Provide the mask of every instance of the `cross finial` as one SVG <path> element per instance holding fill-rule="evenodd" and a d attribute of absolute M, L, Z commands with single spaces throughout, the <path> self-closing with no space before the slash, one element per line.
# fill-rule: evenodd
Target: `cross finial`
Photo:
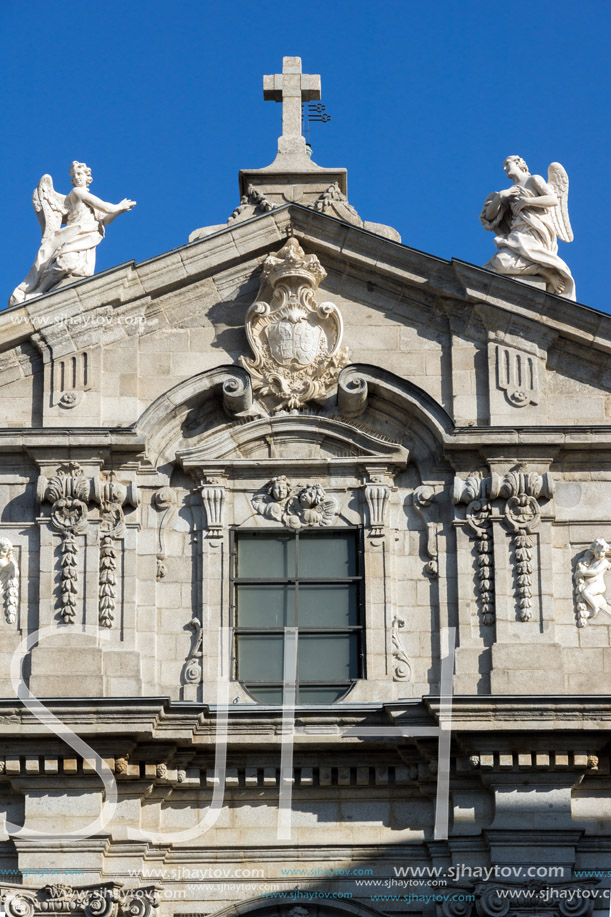
<path fill-rule="evenodd" d="M 264 75 L 263 80 L 264 99 L 281 102 L 283 106 L 282 117 L 282 135 L 278 140 L 278 153 L 306 152 L 305 140 L 301 129 L 301 107 L 303 102 L 315 101 L 321 99 L 321 82 L 320 75 L 303 74 L 301 57 L 283 57 L 282 74 Z"/>

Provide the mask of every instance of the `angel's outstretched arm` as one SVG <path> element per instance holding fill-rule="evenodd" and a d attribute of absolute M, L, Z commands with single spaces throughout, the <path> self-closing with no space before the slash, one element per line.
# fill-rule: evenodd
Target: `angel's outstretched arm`
<path fill-rule="evenodd" d="M 137 203 L 128 199 L 124 199 L 117 204 L 106 202 L 82 188 L 76 188 L 72 190 L 82 201 L 88 204 L 96 210 L 104 214 L 101 222 L 106 225 L 112 221 L 118 214 L 131 210 Z"/>

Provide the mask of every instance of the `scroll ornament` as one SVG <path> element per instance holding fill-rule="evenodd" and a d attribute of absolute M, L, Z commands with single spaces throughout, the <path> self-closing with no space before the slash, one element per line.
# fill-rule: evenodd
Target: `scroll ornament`
<path fill-rule="evenodd" d="M 343 323 L 339 309 L 331 302 L 317 303 L 314 294 L 326 273 L 315 254 L 306 255 L 296 239 L 292 236 L 276 255 L 269 255 L 263 264 L 262 291 L 267 283 L 273 290 L 271 302 L 257 301 L 249 308 L 246 318 L 246 334 L 255 359 L 241 357 L 240 362 L 251 374 L 254 389 L 276 411 L 284 409 L 294 410 L 302 408 L 309 400 L 327 397 L 336 384 L 339 370 L 349 362 L 349 351 L 340 349 L 343 332 Z"/>
<path fill-rule="evenodd" d="M 404 646 L 401 635 L 401 631 L 405 626 L 405 619 L 399 615 L 395 615 L 392 622 L 391 634 L 392 654 L 395 661 L 393 672 L 393 681 L 410 681 L 412 678 L 413 670 L 412 665 Z"/>
<path fill-rule="evenodd" d="M 251 499 L 252 506 L 256 513 L 289 528 L 298 529 L 305 526 L 328 526 L 332 524 L 338 512 L 338 504 L 336 498 L 327 494 L 321 484 L 308 484 L 304 486 L 294 486 L 284 474 L 272 478 L 264 488 L 262 493 L 255 494 Z"/>

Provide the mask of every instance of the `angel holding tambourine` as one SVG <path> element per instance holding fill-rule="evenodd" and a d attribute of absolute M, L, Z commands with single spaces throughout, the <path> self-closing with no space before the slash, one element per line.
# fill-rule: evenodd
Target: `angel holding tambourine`
<path fill-rule="evenodd" d="M 558 241 L 571 242 L 573 238 L 568 212 L 568 176 L 562 165 L 556 162 L 549 165 L 547 183 L 542 176 L 529 174 L 527 163 L 519 156 L 509 156 L 503 163 L 504 170 L 513 183 L 511 188 L 493 193 L 486 198 L 480 218 L 485 229 L 496 232 L 494 242 L 498 251 L 483 267 L 506 276 L 538 276 L 544 279 L 547 291 L 575 301 L 576 297 L 574 280 L 568 266 L 558 255 Z"/>
<path fill-rule="evenodd" d="M 51 176 L 47 174 L 42 176 L 33 195 L 33 205 L 43 232 L 41 244 L 33 265 L 25 280 L 15 289 L 9 300 L 9 305 L 15 305 L 50 291 L 61 283 L 70 282 L 94 275 L 96 247 L 104 236 L 106 226 L 120 214 L 133 208 L 137 202 L 126 199 L 117 204 L 105 202 L 88 191 L 93 175 L 85 163 L 74 161 L 69 169 L 74 189 L 66 196 L 55 191 Z"/>

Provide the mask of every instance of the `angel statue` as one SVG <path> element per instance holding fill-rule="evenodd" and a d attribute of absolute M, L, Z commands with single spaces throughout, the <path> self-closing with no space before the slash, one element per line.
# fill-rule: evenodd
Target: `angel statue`
<path fill-rule="evenodd" d="M 73 188 L 67 196 L 55 192 L 51 176 L 47 174 L 42 176 L 33 195 L 33 205 L 43 232 L 42 241 L 31 270 L 24 281 L 15 289 L 9 300 L 9 305 L 16 305 L 34 297 L 42 295 L 65 280 L 75 280 L 94 275 L 96 247 L 104 236 L 106 226 L 121 213 L 131 210 L 137 203 L 126 198 L 117 204 L 108 203 L 90 193 L 88 187 L 92 181 L 91 169 L 84 163 L 73 161 L 70 170 Z"/>
<path fill-rule="evenodd" d="M 575 284 L 568 265 L 558 256 L 558 239 L 569 243 L 574 239 L 568 213 L 568 175 L 560 163 L 550 163 L 547 182 L 540 175 L 531 175 L 525 161 L 519 156 L 513 155 L 506 158 L 503 165 L 506 174 L 513 182 L 513 187 L 492 193 L 486 198 L 480 218 L 485 229 L 497 233 L 494 242 L 498 252 L 483 266 L 497 273 L 512 276 L 532 275 L 544 278 L 548 291 L 572 300 L 576 299 Z"/>

